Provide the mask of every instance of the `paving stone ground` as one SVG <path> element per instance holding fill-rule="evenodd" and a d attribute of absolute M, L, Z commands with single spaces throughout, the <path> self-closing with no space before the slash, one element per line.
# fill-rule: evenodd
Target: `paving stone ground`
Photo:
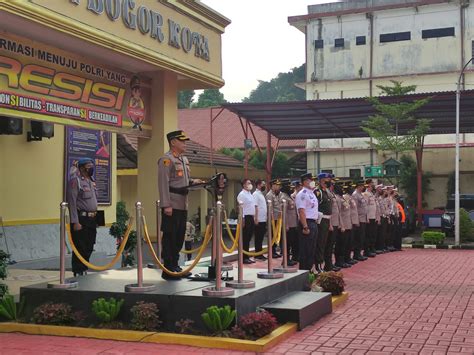
<path fill-rule="evenodd" d="M 350 295 L 349 300 L 329 315 L 269 350 L 268 354 L 380 354 L 388 353 L 399 354 L 474 354 L 474 250 L 421 250 L 416 249 L 381 255 L 343 271 Z M 237 352 L 169 345 L 132 343 L 113 341 L 14 334 L 0 334 L 0 354 L 174 354 L 239 354 Z M 263 263 L 251 265 L 263 267 Z"/>

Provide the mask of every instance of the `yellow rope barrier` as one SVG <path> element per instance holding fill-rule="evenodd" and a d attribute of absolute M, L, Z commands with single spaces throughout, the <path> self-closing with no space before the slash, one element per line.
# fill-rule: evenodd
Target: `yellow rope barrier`
<path fill-rule="evenodd" d="M 273 227 L 273 220 L 272 223 L 272 229 L 274 233 L 273 236 L 272 241 L 272 245 L 276 244 L 274 243 L 279 243 L 281 236 L 281 231 L 282 219 L 278 219 L 277 227 L 279 227 L 277 233 Z M 248 252 L 244 250 L 243 251 L 244 254 L 251 257 L 260 256 L 265 254 L 268 252 L 268 248 L 265 248 L 261 250 L 263 251 L 257 252 Z"/>
<path fill-rule="evenodd" d="M 100 266 L 95 265 L 87 261 L 80 253 L 76 247 L 72 238 L 70 224 L 67 224 L 66 227 L 67 232 L 69 241 L 71 246 L 74 253 L 81 262 L 86 266 L 91 269 L 98 271 L 103 271 L 111 268 L 118 260 L 123 252 L 129 237 L 131 230 L 133 222 L 133 218 L 130 218 L 128 226 L 125 233 L 124 237 L 114 258 L 108 263 L 106 265 Z"/>
<path fill-rule="evenodd" d="M 226 251 L 224 252 L 230 253 L 234 252 L 238 247 L 238 241 L 240 237 L 240 224 L 237 224 L 235 239 L 233 238 L 232 233 L 228 224 L 227 219 L 226 219 L 225 223 L 227 231 L 228 232 L 231 239 L 233 239 L 233 244 L 231 248 L 228 248 L 224 242 L 222 238 L 221 241 L 222 248 Z"/>
<path fill-rule="evenodd" d="M 170 270 L 165 267 L 157 256 L 149 236 L 145 218 L 145 216 L 142 216 L 145 238 L 155 262 L 166 274 L 177 277 L 183 276 L 195 267 L 199 261 L 204 251 L 207 244 L 212 237 L 211 228 L 212 223 L 212 219 L 206 228 L 205 237 L 202 246 L 192 264 L 187 267 L 187 268 L 180 272 L 174 272 Z"/>

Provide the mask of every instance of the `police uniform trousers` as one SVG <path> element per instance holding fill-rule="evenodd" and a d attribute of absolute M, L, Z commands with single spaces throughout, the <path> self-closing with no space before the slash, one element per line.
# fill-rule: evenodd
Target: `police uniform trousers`
<path fill-rule="evenodd" d="M 364 248 L 365 239 L 366 231 L 366 223 L 361 222 L 358 229 L 356 235 L 355 233 L 354 248 L 354 257 L 357 257 L 361 256 L 362 249 Z"/>
<path fill-rule="evenodd" d="M 328 237 L 326 243 L 324 254 L 324 263 L 325 263 L 324 267 L 325 271 L 329 271 L 331 270 L 333 265 L 332 258 L 332 257 L 334 250 L 335 243 L 339 236 L 339 227 L 333 227 L 333 230 L 328 232 Z"/>
<path fill-rule="evenodd" d="M 350 260 L 350 250 L 349 253 L 349 258 L 346 258 L 347 254 L 347 250 L 349 246 L 351 234 L 351 230 L 345 230 L 343 233 L 340 229 L 338 236 L 336 240 L 335 249 L 335 254 L 336 266 L 341 267 L 346 261 Z"/>
<path fill-rule="evenodd" d="M 318 226 L 318 237 L 316 241 L 315 249 L 315 258 L 314 263 L 317 264 L 322 264 L 324 261 L 325 250 L 328 237 L 330 220 L 327 218 L 322 218 L 321 221 Z"/>
<path fill-rule="evenodd" d="M 388 219 L 385 217 L 381 217 L 381 222 L 379 226 L 379 231 L 377 235 L 376 249 L 382 251 L 386 248 L 385 243 L 388 225 Z"/>
<path fill-rule="evenodd" d="M 179 254 L 183 246 L 186 230 L 187 214 L 187 210 L 181 210 L 173 209 L 171 217 L 162 212 L 162 222 L 161 229 L 163 233 L 162 242 L 162 258 L 166 268 L 171 269 L 178 267 Z"/>
<path fill-rule="evenodd" d="M 78 231 L 74 231 L 74 224 L 72 224 L 71 233 L 74 244 L 81 255 L 85 260 L 90 261 L 90 257 L 93 251 L 93 248 L 96 241 L 97 225 L 95 217 L 88 217 L 79 215 L 79 222 L 82 226 L 82 229 Z M 83 264 L 77 257 L 74 252 L 72 255 L 72 271 L 75 273 L 80 273 L 88 270 L 88 267 Z"/>
<path fill-rule="evenodd" d="M 355 237 L 358 232 L 358 230 L 359 226 L 355 225 L 352 225 L 352 229 L 350 231 L 349 239 L 346 246 L 345 253 L 345 262 L 350 262 L 353 258 L 354 257 L 350 254 L 354 251 L 355 241 Z"/>
<path fill-rule="evenodd" d="M 393 242 L 395 234 L 395 231 L 394 216 L 390 216 L 389 219 L 388 230 L 386 240 L 386 247 L 389 248 L 393 247 Z"/>
<path fill-rule="evenodd" d="M 245 215 L 243 223 L 244 223 L 243 232 L 243 250 L 248 252 L 249 251 L 250 243 L 254 230 L 255 224 L 253 215 Z M 244 254 L 243 258 L 245 259 L 249 259 L 249 256 L 248 256 Z"/>
<path fill-rule="evenodd" d="M 260 222 L 254 227 L 255 241 L 255 252 L 258 252 L 262 251 L 263 247 L 263 242 L 266 231 L 266 227 L 267 223 L 265 222 Z"/>
<path fill-rule="evenodd" d="M 395 232 L 393 240 L 393 247 L 398 250 L 401 250 L 402 238 L 402 225 L 401 221 L 397 218 L 395 216 L 394 220 L 395 224 L 394 230 L 395 228 Z"/>
<path fill-rule="evenodd" d="M 303 229 L 301 223 L 298 228 L 299 242 L 299 270 L 311 270 L 314 263 L 315 257 L 315 250 L 316 242 L 318 238 L 318 226 L 315 220 L 307 219 L 307 223 L 309 230 L 309 234 L 303 234 Z"/>
<path fill-rule="evenodd" d="M 299 248 L 298 231 L 297 227 L 292 227 L 290 228 L 289 228 L 286 235 L 287 237 L 287 260 L 290 260 L 290 254 L 291 256 L 291 260 L 296 261 L 298 260 L 299 254 Z"/>
<path fill-rule="evenodd" d="M 366 226 L 366 236 L 365 243 L 364 247 L 365 253 L 373 252 L 375 251 L 375 247 L 377 230 L 377 223 L 375 219 L 369 219 L 369 223 Z"/>

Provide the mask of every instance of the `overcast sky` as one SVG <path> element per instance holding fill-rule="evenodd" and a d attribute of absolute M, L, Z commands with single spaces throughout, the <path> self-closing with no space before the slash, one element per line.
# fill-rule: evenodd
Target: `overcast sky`
<path fill-rule="evenodd" d="M 274 77 L 280 72 L 287 72 L 305 62 L 305 51 L 304 34 L 288 23 L 287 17 L 290 16 L 307 14 L 307 5 L 332 2 L 331 0 L 222 0 L 202 0 L 202 2 L 229 18 L 232 22 L 227 28 L 222 37 L 223 47 L 223 76 L 226 83 L 221 90 L 224 94 L 225 99 L 230 102 L 238 102 L 249 95 L 251 91 L 257 87 L 259 79 L 267 81 Z"/>

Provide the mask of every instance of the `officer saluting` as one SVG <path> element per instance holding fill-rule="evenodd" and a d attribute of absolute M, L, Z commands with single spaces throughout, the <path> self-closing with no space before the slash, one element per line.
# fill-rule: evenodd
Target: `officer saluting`
<path fill-rule="evenodd" d="M 162 212 L 162 222 L 161 229 L 163 233 L 162 244 L 162 257 L 166 268 L 177 273 L 183 270 L 178 266 L 179 255 L 180 251 L 183 245 L 186 228 L 188 201 L 188 186 L 197 183 L 201 183 L 201 180 L 194 180 L 190 178 L 190 174 L 189 161 L 183 154 L 186 148 L 185 142 L 189 140 L 183 131 L 180 130 L 167 133 L 167 139 L 171 150 L 158 160 L 158 183 Z M 162 272 L 163 279 L 175 280 L 180 279 Z"/>
<path fill-rule="evenodd" d="M 78 170 L 70 178 L 67 189 L 67 201 L 69 206 L 70 220 L 72 227 L 72 238 L 75 245 L 81 255 L 89 262 L 96 239 L 96 231 L 97 225 L 96 221 L 97 207 L 97 192 L 95 182 L 93 178 L 94 166 L 93 160 L 89 158 L 83 158 L 78 161 Z M 72 258 L 72 270 L 75 276 L 84 274 L 88 269 L 73 253 Z"/>

